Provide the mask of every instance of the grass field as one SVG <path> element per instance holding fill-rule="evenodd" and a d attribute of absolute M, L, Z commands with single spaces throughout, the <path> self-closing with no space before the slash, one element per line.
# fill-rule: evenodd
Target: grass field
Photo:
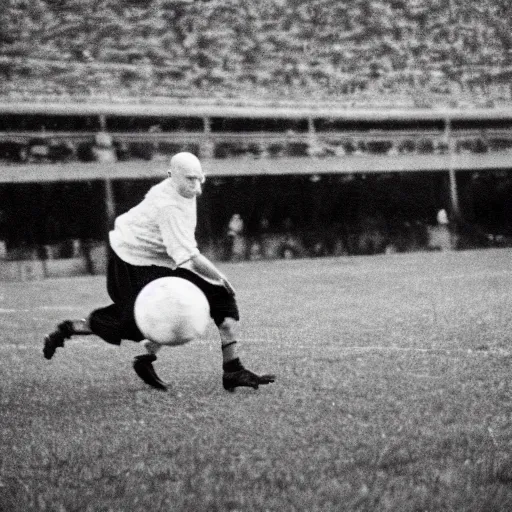
<path fill-rule="evenodd" d="M 142 352 L 137 344 L 126 341 L 119 349 L 93 337 L 73 338 L 50 362 L 42 359 L 42 336 L 61 319 L 80 316 L 108 302 L 102 276 L 0 285 L 0 430 L 0 511 L 30 511 L 382 511 L 512 511 L 512 388 L 511 383 L 512 251 L 498 250 L 228 264 L 222 266 L 237 289 L 242 313 L 240 355 L 247 366 L 256 371 L 277 373 L 276 383 L 257 390 L 239 389 L 232 395 L 221 388 L 221 354 L 215 329 L 210 327 L 205 338 L 183 347 L 163 349 L 155 366 L 161 377 L 173 383 L 167 394 L 150 389 L 130 369 L 133 356 Z"/>

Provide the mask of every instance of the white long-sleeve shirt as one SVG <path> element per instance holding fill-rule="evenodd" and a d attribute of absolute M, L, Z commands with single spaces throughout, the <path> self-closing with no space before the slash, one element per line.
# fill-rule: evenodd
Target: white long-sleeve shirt
<path fill-rule="evenodd" d="M 109 235 L 111 247 L 120 258 L 130 264 L 143 266 L 154 265 L 169 267 L 174 269 L 199 254 L 195 234 L 197 220 L 196 205 L 196 200 L 183 197 L 176 190 L 173 183 L 170 179 L 166 179 L 150 189 L 143 200 L 137 205 L 117 218 L 113 229 Z"/>

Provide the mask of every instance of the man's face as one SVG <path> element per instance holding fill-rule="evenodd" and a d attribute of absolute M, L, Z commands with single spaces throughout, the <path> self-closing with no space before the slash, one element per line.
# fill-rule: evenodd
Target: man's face
<path fill-rule="evenodd" d="M 190 171 L 182 173 L 173 173 L 171 177 L 175 183 L 176 189 L 180 195 L 186 198 L 193 198 L 201 195 L 202 191 L 202 184 L 204 183 L 205 179 L 204 175 L 196 172 Z"/>
<path fill-rule="evenodd" d="M 202 192 L 202 184 L 204 183 L 205 179 L 199 160 L 191 155 L 185 154 L 180 154 L 175 158 L 171 162 L 170 176 L 179 194 L 186 198 L 193 198 L 199 196 Z"/>

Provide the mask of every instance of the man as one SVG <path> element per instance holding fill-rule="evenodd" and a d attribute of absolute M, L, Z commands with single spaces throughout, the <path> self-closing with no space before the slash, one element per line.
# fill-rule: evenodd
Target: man
<path fill-rule="evenodd" d="M 116 219 L 114 227 L 109 236 L 111 250 L 107 271 L 107 290 L 114 304 L 94 311 L 85 320 L 67 320 L 59 324 L 55 331 L 45 337 L 43 353 L 46 359 L 51 359 L 59 346 L 64 347 L 64 341 L 74 335 L 96 334 L 107 342 L 118 345 L 125 339 L 141 342 L 144 338 L 137 326 L 134 317 L 134 304 L 138 294 L 146 284 L 156 279 L 167 276 L 177 276 L 191 281 L 203 291 L 209 303 L 211 316 L 217 326 L 220 335 L 223 359 L 223 387 L 230 392 L 240 385 L 257 389 L 259 385 L 274 382 L 274 375 L 258 375 L 244 368 L 236 353 L 236 330 L 239 314 L 234 289 L 225 276 L 205 257 L 199 252 L 195 238 L 196 218 L 196 197 L 200 195 L 205 178 L 200 161 L 192 153 L 184 152 L 172 156 L 168 173 L 169 177 L 151 188 L 141 203 Z M 143 381 L 157 389 L 166 390 L 167 386 L 156 374 L 153 364 L 162 345 L 146 339 L 143 343 L 148 353 L 136 357 L 133 363 L 134 370 Z"/>

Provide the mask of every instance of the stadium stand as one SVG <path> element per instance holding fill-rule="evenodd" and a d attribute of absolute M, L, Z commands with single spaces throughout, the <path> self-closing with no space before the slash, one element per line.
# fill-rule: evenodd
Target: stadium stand
<path fill-rule="evenodd" d="M 382 109 L 425 109 L 431 112 L 440 106 L 481 111 L 512 104 L 512 6 L 505 0 L 253 0 L 19 0 L 0 3 L 0 102 L 30 104 L 63 103 L 135 105 L 145 108 L 173 105 L 201 108 L 227 105 L 260 108 L 304 108 L 369 109 L 372 115 Z M 151 126 L 154 120 L 117 122 L 114 115 L 102 123 L 85 115 L 62 118 L 9 114 L 0 119 L 0 165 L 17 173 L 21 163 L 102 162 L 157 159 L 185 149 L 210 159 L 311 157 L 309 161 L 348 155 L 353 161 L 374 155 L 429 155 L 497 153 L 512 151 L 512 122 L 460 125 L 450 133 L 455 146 L 448 148 L 444 127 L 425 122 L 419 131 L 413 123 L 379 129 L 337 125 L 331 119 L 282 120 L 278 130 L 267 120 L 263 129 L 254 119 L 251 130 L 245 118 L 205 129 L 202 113 L 197 120 L 166 120 L 168 127 Z M 435 213 L 447 204 L 448 176 L 426 171 L 413 176 L 398 172 L 281 176 L 250 176 L 212 179 L 205 195 L 205 208 L 216 208 L 215 221 L 199 227 L 199 236 L 215 256 L 225 258 L 224 231 L 231 214 L 219 199 L 226 191 L 237 200 L 236 209 L 246 222 L 244 257 L 250 259 L 436 250 L 442 245 L 429 243 L 429 232 L 446 228 L 436 224 Z M 93 268 L 104 236 L 108 208 L 124 210 L 140 190 L 140 183 L 83 180 L 75 183 L 5 183 L 0 189 L 0 260 L 45 261 L 48 269 L 55 260 L 86 256 L 88 269 Z M 512 180 L 501 167 L 492 172 L 465 171 L 459 174 L 460 201 L 467 217 L 449 219 L 456 238 L 451 242 L 454 249 L 512 245 Z M 256 203 L 244 191 L 257 189 L 266 202 Z M 55 207 L 66 196 L 64 211 Z M 108 192 L 116 199 L 109 207 Z"/>
<path fill-rule="evenodd" d="M 429 0 L 256 0 L 252 2 L 207 0 L 190 2 L 163 0 L 140 1 L 132 0 L 21 0 L 2 4 L 0 11 L 2 34 L 0 41 L 0 96 L 18 100 L 57 96 L 62 99 L 84 98 L 117 101 L 170 101 L 191 98 L 196 101 L 222 99 L 304 102 L 335 101 L 338 106 L 428 106 L 443 103 L 475 106 L 500 104 L 511 100 L 510 76 L 512 72 L 512 8 L 507 0 L 487 0 L 480 2 Z"/>

